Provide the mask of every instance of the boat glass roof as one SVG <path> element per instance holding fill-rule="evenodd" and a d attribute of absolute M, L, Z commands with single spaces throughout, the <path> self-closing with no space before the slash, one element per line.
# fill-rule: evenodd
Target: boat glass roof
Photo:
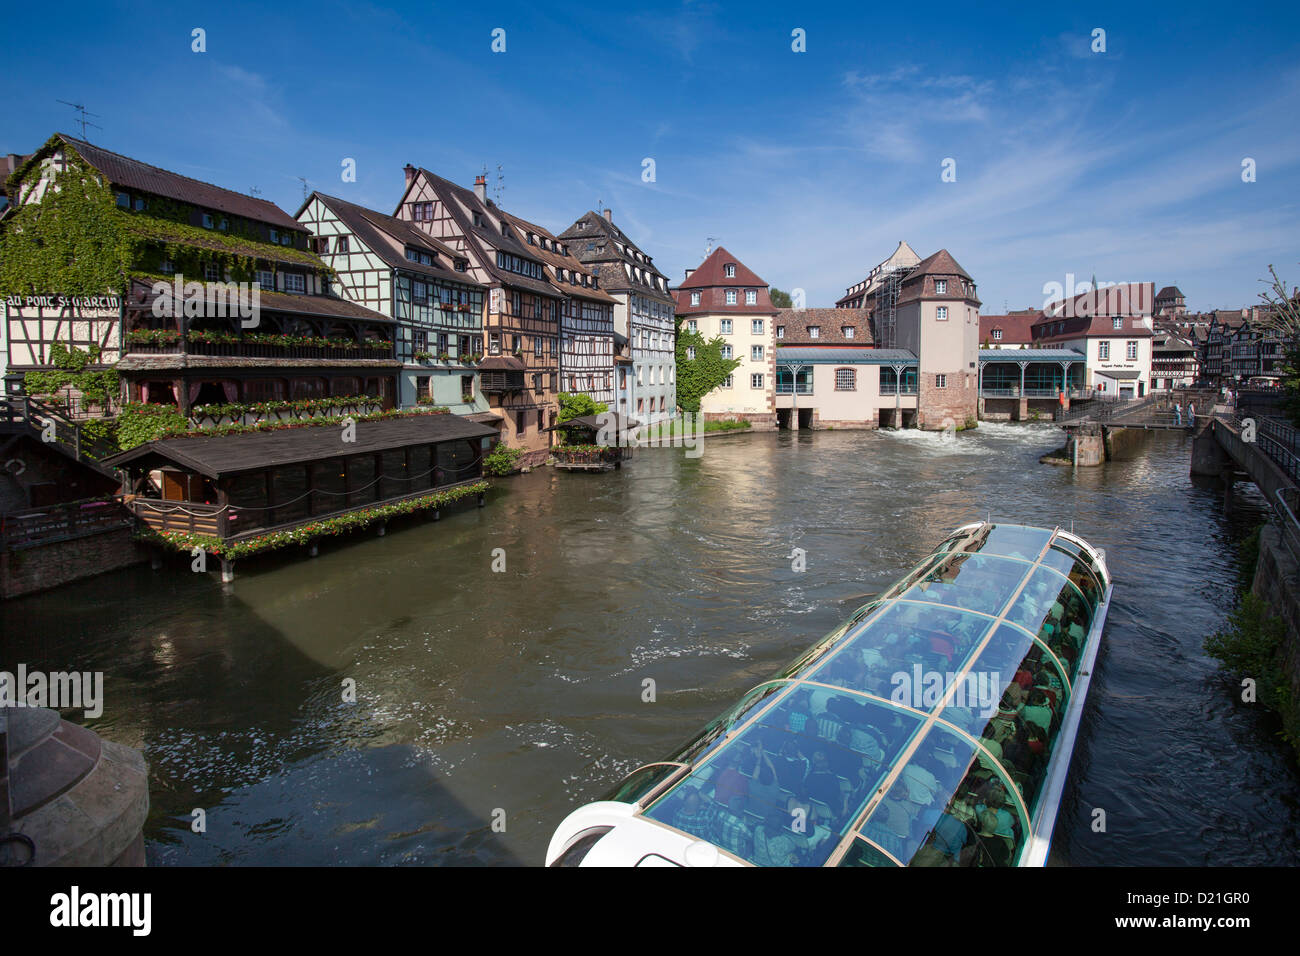
<path fill-rule="evenodd" d="M 711 843 L 742 860 L 763 865 L 1003 865 L 1017 861 L 1030 835 L 1030 825 L 1089 629 L 1108 585 L 1104 564 L 1091 549 L 1048 529 L 982 523 L 961 528 L 907 576 L 805 653 L 777 679 L 758 686 L 670 759 L 691 769 L 643 800 L 645 818 Z M 629 790 L 643 796 L 677 772 L 660 769 Z"/>

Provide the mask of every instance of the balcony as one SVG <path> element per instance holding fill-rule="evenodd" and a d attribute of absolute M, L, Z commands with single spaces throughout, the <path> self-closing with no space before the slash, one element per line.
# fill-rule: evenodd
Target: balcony
<path fill-rule="evenodd" d="M 895 384 L 881 384 L 879 394 L 888 396 L 901 395 L 918 395 L 918 386 L 914 383 L 905 383 L 900 387 Z"/>
<path fill-rule="evenodd" d="M 525 389 L 524 376 L 523 372 L 499 371 L 483 371 L 481 375 L 481 390 L 485 393 L 502 393 L 522 391 Z"/>
<path fill-rule="evenodd" d="M 775 387 L 775 395 L 789 395 L 793 394 L 802 395 L 813 395 L 814 391 L 811 383 L 799 383 L 796 389 L 791 383 L 784 383 L 778 382 Z"/>
<path fill-rule="evenodd" d="M 266 342 L 218 342 L 160 336 L 150 341 L 132 341 L 129 333 L 123 353 L 150 354 L 179 354 L 249 358 L 282 359 L 383 360 L 393 358 L 392 343 L 339 343 L 327 345 L 277 344 Z"/>

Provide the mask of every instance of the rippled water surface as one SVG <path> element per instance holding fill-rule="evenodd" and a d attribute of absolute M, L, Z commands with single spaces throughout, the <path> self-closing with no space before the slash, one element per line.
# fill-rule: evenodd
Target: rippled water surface
<path fill-rule="evenodd" d="M 177 567 L 120 571 L 77 586 L 0 605 L 0 665 L 105 671 L 107 705 L 94 730 L 144 750 L 152 771 L 148 850 L 150 864 L 539 864 L 554 826 L 577 804 L 597 797 L 634 766 L 661 757 L 894 580 L 959 524 L 979 518 L 1070 527 L 1107 551 L 1117 588 L 1054 845 L 1052 863 L 1171 865 L 1300 863 L 1300 776 L 1269 718 L 1234 700 L 1234 687 L 1200 647 L 1232 606 L 1237 542 L 1260 517 L 1253 489 L 1225 516 L 1219 487 L 1189 478 L 1187 438 L 1156 433 L 1133 459 L 1075 472 L 1036 463 L 1061 435 L 1051 426 L 987 424 L 952 438 L 916 432 L 749 435 L 711 439 L 700 459 L 669 449 L 645 450 L 622 472 L 594 475 L 540 472 L 499 481 L 486 507 L 327 544 L 316 559 L 273 557 L 242 565 L 231 589 Z M 791 571 L 792 547 L 807 551 L 806 572 Z M 206 810 L 206 834 L 189 829 L 195 808 Z M 645 678 L 656 681 L 657 702 L 641 701 Z M 1106 810 L 1106 832 L 1092 832 L 1095 807 Z M 506 572 L 489 570 L 496 547 L 505 551 Z M 356 681 L 357 703 L 342 702 L 342 686 Z"/>

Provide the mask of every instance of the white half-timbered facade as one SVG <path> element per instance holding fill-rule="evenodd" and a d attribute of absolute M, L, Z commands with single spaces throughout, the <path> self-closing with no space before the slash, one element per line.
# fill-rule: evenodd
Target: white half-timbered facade
<path fill-rule="evenodd" d="M 478 363 L 484 355 L 483 318 L 485 287 L 470 276 L 468 257 L 416 228 L 412 223 L 315 191 L 295 217 L 313 233 L 313 249 L 335 272 L 339 293 L 351 301 L 397 319 L 396 356 L 402 363 L 398 399 L 403 408 L 424 404 L 443 405 L 460 414 L 488 411 L 488 402 L 481 390 Z"/>
<path fill-rule="evenodd" d="M 617 410 L 648 424 L 674 416 L 676 410 L 674 304 L 667 279 L 654 267 L 653 261 L 612 222 L 612 212 L 606 209 L 603 215 L 590 210 L 558 237 L 571 253 L 598 277 L 599 285 L 614 298 L 613 319 L 615 332 L 627 338 L 632 362 L 624 377 L 626 386 L 615 385 Z"/>

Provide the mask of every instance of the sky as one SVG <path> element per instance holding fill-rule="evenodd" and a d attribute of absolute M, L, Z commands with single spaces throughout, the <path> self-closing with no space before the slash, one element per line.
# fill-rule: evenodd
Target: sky
<path fill-rule="evenodd" d="M 922 257 L 945 247 L 976 281 L 985 314 L 1043 306 L 1048 283 L 1147 281 L 1181 288 L 1192 311 L 1256 305 L 1271 263 L 1289 285 L 1300 285 L 1300 36 L 1300 12 L 1281 3 L 1201 4 L 923 5 L 683 2 L 663 4 L 425 3 L 384 6 L 359 2 L 137 5 L 73 2 L 59 4 L 55 30 L 47 7 L 25 4 L 6 13 L 6 91 L 0 122 L 0 151 L 29 153 L 56 131 L 80 134 L 72 101 L 91 111 L 90 141 L 149 163 L 245 193 L 255 189 L 293 215 L 302 203 L 303 184 L 391 214 L 402 192 L 404 164 L 411 163 L 468 186 L 485 167 L 504 209 L 559 232 L 600 203 L 674 284 L 719 243 L 773 286 L 803 290 L 807 306 L 829 306 L 905 239 Z M 355 160 L 356 182 L 343 181 L 344 161 Z"/>

